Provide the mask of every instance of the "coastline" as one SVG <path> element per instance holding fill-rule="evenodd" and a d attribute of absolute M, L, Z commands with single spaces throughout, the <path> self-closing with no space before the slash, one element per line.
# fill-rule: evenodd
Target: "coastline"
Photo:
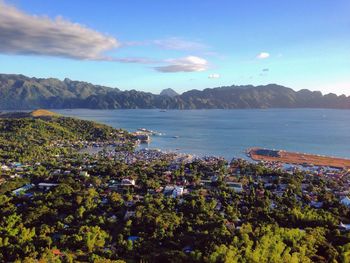
<path fill-rule="evenodd" d="M 278 162 L 288 164 L 300 165 L 305 166 L 326 166 L 335 168 L 346 169 L 350 169 L 350 159 L 329 156 L 314 154 L 306 153 L 292 152 L 281 150 L 273 150 L 262 148 L 255 147 L 247 150 L 247 156 L 253 160 L 257 161 Z"/>

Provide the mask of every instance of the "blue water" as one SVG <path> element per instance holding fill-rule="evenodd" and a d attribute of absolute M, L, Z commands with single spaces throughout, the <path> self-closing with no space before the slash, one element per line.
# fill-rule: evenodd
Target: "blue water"
<path fill-rule="evenodd" d="M 162 136 L 155 136 L 148 147 L 166 150 L 178 150 L 179 152 L 196 154 L 200 156 L 209 155 L 223 156 L 228 159 L 245 156 L 244 151 L 248 148 L 257 146 L 267 148 L 328 155 L 350 158 L 350 110 L 303 109 L 225 110 L 171 110 L 164 112 L 157 110 L 92 110 L 81 109 L 77 110 L 57 110 L 55 111 L 67 116 L 72 116 L 104 123 L 111 126 L 134 131 L 138 128 L 146 128 L 166 134 Z M 174 139 L 173 136 L 180 136 Z"/>

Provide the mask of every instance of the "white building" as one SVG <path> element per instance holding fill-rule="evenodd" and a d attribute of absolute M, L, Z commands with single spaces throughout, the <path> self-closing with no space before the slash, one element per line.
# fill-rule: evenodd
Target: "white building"
<path fill-rule="evenodd" d="M 10 171 L 11 169 L 6 165 L 2 165 L 1 168 L 2 171 Z"/>
<path fill-rule="evenodd" d="M 340 203 L 348 207 L 350 207 L 350 199 L 347 195 L 345 198 L 341 199 Z"/>
<path fill-rule="evenodd" d="M 350 229 L 350 224 L 346 224 L 340 223 L 339 227 L 344 230 L 349 231 Z"/>
<path fill-rule="evenodd" d="M 120 185 L 125 186 L 135 186 L 135 180 L 133 179 L 122 179 L 121 183 L 120 184 Z"/>
<path fill-rule="evenodd" d="M 53 183 L 39 183 L 38 185 L 39 189 L 48 190 L 49 190 L 53 187 L 57 186 L 59 184 Z"/>
<path fill-rule="evenodd" d="M 176 198 L 182 196 L 184 192 L 184 188 L 182 187 L 176 186 L 173 191 L 172 194 L 173 197 Z"/>

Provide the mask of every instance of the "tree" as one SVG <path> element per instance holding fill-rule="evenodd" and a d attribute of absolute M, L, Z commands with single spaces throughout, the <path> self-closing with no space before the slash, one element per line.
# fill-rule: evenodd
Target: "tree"
<path fill-rule="evenodd" d="M 98 248 L 102 248 L 105 244 L 106 239 L 110 236 L 103 230 L 98 226 L 82 226 L 79 230 L 79 235 L 81 235 L 83 239 L 84 245 L 89 253 L 93 252 L 94 250 Z"/>

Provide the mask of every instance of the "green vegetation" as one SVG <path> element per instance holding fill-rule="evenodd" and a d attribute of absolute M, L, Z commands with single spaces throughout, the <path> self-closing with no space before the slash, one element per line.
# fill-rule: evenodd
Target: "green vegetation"
<path fill-rule="evenodd" d="M 111 140 L 118 141 L 120 138 L 120 132 L 110 127 L 92 122 L 84 121 L 76 119 L 61 117 L 47 111 L 36 111 L 24 115 L 24 118 L 12 118 L 18 114 L 12 114 L 0 115 L 0 158 L 16 161 L 25 162 L 33 160 L 43 161 L 53 156 L 62 154 L 72 150 L 73 145 L 79 148 L 79 142 L 86 141 L 107 141 Z"/>
<path fill-rule="evenodd" d="M 104 151 L 95 155 L 79 154 L 77 150 L 92 142 L 104 145 L 113 143 L 120 148 L 118 143 L 131 144 L 134 140 L 128 133 L 91 122 L 57 116 L 45 117 L 8 118 L 0 120 L 0 158 L 2 183 L 0 187 L 0 262 L 350 262 L 350 233 L 339 228 L 340 222 L 350 223 L 350 208 L 339 203 L 334 190 L 345 186 L 349 176 L 345 171 L 341 180 L 335 180 L 299 171 L 288 173 L 282 170 L 235 159 L 230 165 L 221 158 L 197 159 L 186 161 L 165 157 L 144 161 L 126 162 L 130 152 L 123 148 L 125 162 Z M 180 185 L 185 190 L 174 197 L 174 192 L 166 193 L 170 185 Z M 236 192 L 228 183 L 242 184 L 243 192 Z M 317 209 L 311 205 L 311 200 L 322 202 L 323 206 Z M 12 191 L 28 184 L 32 186 L 17 192 Z"/>

